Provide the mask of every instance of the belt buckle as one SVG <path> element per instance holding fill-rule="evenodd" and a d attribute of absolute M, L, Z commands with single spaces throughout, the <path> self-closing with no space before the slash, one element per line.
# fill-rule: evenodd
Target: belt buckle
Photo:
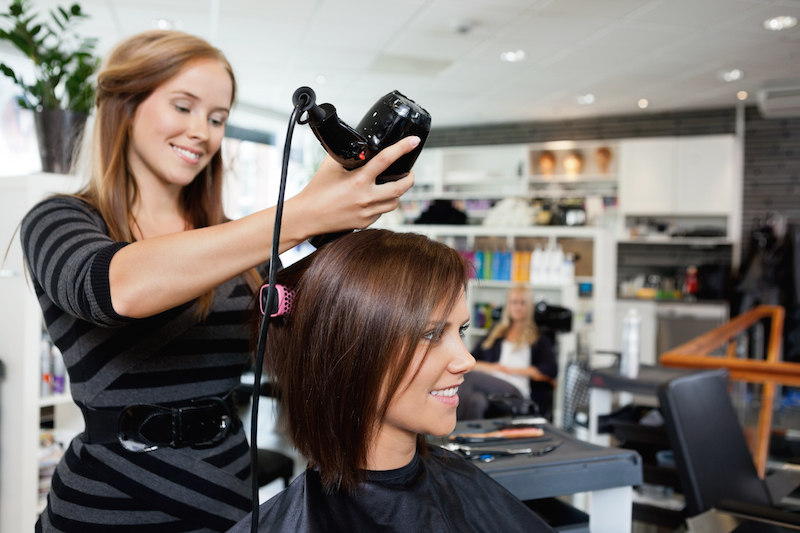
<path fill-rule="evenodd" d="M 213 447 L 220 443 L 228 434 L 232 425 L 232 414 L 228 404 L 222 399 L 218 397 L 207 397 L 191 401 L 193 405 L 173 410 L 174 441 L 171 445 L 176 447 L 189 446 L 195 449 L 200 449 Z M 218 408 L 219 416 L 209 416 L 208 409 Z M 191 416 L 199 413 L 199 416 Z"/>
<path fill-rule="evenodd" d="M 137 453 L 148 453 L 170 443 L 168 442 L 154 442 L 143 435 L 142 430 L 149 424 L 148 428 L 153 425 L 159 425 L 172 424 L 171 420 L 164 418 L 170 415 L 171 409 L 166 408 L 155 405 L 140 404 L 128 406 L 120 414 L 118 424 L 118 440 L 126 450 Z"/>

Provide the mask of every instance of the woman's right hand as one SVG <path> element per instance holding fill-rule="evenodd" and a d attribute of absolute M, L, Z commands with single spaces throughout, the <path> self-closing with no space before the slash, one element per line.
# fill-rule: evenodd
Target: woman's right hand
<path fill-rule="evenodd" d="M 378 185 L 375 178 L 401 156 L 413 150 L 421 142 L 417 136 L 409 136 L 383 150 L 362 167 L 348 172 L 331 157 L 326 157 L 309 184 L 293 198 L 286 201 L 283 228 L 302 240 L 313 236 L 340 231 L 365 228 L 373 223 L 384 213 L 394 210 L 398 205 L 399 199 L 414 183 L 413 172 L 399 180 Z"/>

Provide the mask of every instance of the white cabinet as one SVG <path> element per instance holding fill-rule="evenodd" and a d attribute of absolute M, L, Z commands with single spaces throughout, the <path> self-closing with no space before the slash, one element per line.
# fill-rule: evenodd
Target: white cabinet
<path fill-rule="evenodd" d="M 8 254 L 0 272 L 0 357 L 6 368 L 5 377 L 0 385 L 0 504 L 0 532 L 31 532 L 42 504 L 38 496 L 39 474 L 38 456 L 41 409 L 53 406 L 55 427 L 70 430 L 74 433 L 82 431 L 83 420 L 78 409 L 71 401 L 69 395 L 41 398 L 41 366 L 42 314 L 33 289 L 25 273 L 19 240 L 18 227 L 24 214 L 37 202 L 51 192 L 70 192 L 78 189 L 74 178 L 69 176 L 39 174 L 21 177 L 0 177 L 0 240 L 4 252 L 9 243 Z"/>
<path fill-rule="evenodd" d="M 451 198 L 494 197 L 521 195 L 527 192 L 526 182 L 528 174 L 528 154 L 527 145 L 514 145 L 472 146 L 465 147 L 427 148 L 423 150 L 414 166 L 415 185 L 411 195 L 420 198 L 439 198 L 446 195 Z"/>
<path fill-rule="evenodd" d="M 676 143 L 675 139 L 647 138 L 641 139 L 623 140 L 620 144 L 620 166 L 618 190 L 619 208 L 623 213 L 643 214 L 662 213 L 671 213 L 674 208 L 674 184 Z"/>
<path fill-rule="evenodd" d="M 619 199 L 620 211 L 627 215 L 727 215 L 733 210 L 736 158 L 736 138 L 732 135 L 709 135 L 705 136 L 626 139 L 620 142 Z"/>
<path fill-rule="evenodd" d="M 675 192 L 675 209 L 678 214 L 687 214 L 728 215 L 732 210 L 735 159 L 735 138 L 731 135 L 716 135 L 712 136 L 678 138 L 676 183 Z"/>

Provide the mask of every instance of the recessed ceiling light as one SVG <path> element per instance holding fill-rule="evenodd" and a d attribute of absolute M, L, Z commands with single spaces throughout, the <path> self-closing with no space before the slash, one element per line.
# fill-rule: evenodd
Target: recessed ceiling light
<path fill-rule="evenodd" d="M 326 81 L 326 77 L 323 75 L 320 75 L 316 76 L 316 83 L 319 84 L 324 84 Z"/>
<path fill-rule="evenodd" d="M 525 52 L 522 50 L 517 50 L 515 51 L 511 51 L 505 52 L 501 54 L 501 60 L 507 62 L 518 62 L 524 60 L 525 56 Z"/>
<path fill-rule="evenodd" d="M 577 97 L 577 103 L 581 105 L 588 105 L 594 103 L 595 99 L 594 95 L 590 93 L 586 93 L 588 94 L 582 95 Z"/>
<path fill-rule="evenodd" d="M 736 95 L 739 100 L 743 101 L 747 99 L 748 98 L 748 94 L 747 91 L 738 91 Z"/>
<path fill-rule="evenodd" d="M 798 21 L 797 17 L 789 16 L 779 16 L 764 21 L 763 25 L 765 29 L 773 31 L 778 31 L 784 29 L 790 28 L 796 25 Z"/>
<path fill-rule="evenodd" d="M 744 76 L 744 72 L 739 69 L 732 69 L 732 70 L 720 72 L 718 76 L 720 80 L 728 82 L 736 81 L 742 79 Z"/>
<path fill-rule="evenodd" d="M 155 19 L 152 19 L 151 24 L 153 28 L 165 30 L 180 29 L 183 25 L 182 20 L 174 20 L 159 18 Z"/>
<path fill-rule="evenodd" d="M 638 107 L 642 108 L 643 109 L 647 107 L 648 107 L 649 103 L 647 99 L 640 99 L 638 102 Z"/>

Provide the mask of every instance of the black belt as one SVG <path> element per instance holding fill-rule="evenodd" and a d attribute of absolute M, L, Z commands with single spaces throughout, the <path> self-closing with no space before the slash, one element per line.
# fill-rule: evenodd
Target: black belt
<path fill-rule="evenodd" d="M 86 427 L 84 434 L 84 441 L 89 444 L 106 444 L 119 442 L 129 451 L 146 452 L 165 446 L 176 448 L 189 446 L 193 448 L 204 448 L 216 446 L 240 423 L 236 411 L 235 390 L 224 397 L 206 397 L 194 399 L 182 405 L 165 406 L 154 404 L 139 404 L 129 406 L 121 410 L 97 409 L 81 405 Z"/>

